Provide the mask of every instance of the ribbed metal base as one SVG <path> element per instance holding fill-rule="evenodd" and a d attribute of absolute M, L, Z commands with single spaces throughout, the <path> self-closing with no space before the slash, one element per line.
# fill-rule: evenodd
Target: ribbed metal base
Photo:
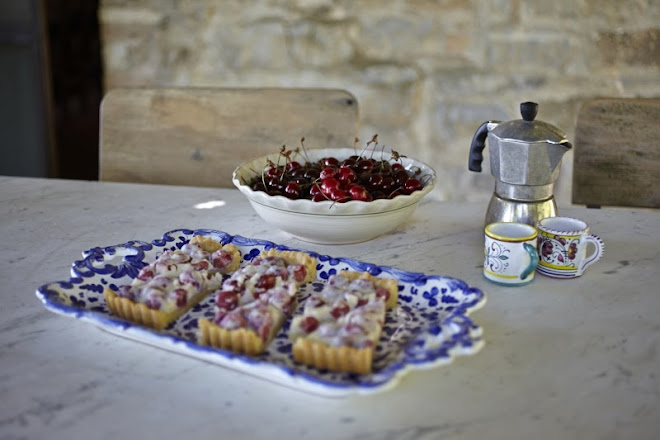
<path fill-rule="evenodd" d="M 485 221 L 485 225 L 495 222 L 517 222 L 529 224 L 535 226 L 538 220 L 548 217 L 553 217 L 557 215 L 557 206 L 554 197 L 545 200 L 532 202 L 526 202 L 503 199 L 494 193 L 490 201 L 487 211 Z"/>

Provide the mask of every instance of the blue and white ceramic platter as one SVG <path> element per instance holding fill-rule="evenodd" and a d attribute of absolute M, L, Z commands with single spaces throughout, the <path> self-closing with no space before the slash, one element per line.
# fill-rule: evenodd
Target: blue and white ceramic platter
<path fill-rule="evenodd" d="M 278 245 L 269 241 L 247 238 L 215 230 L 202 229 L 196 230 L 181 229 L 165 233 L 162 238 L 148 242 L 135 240 L 119 245 L 93 248 L 83 253 L 83 259 L 74 262 L 71 269 L 71 278 L 39 287 L 36 294 L 48 310 L 92 323 L 110 332 L 145 343 L 198 358 L 300 390 L 330 397 L 338 397 L 379 392 L 392 388 L 404 374 L 411 370 L 430 368 L 449 363 L 457 356 L 477 353 L 483 345 L 482 330 L 467 315 L 485 304 L 485 293 L 456 278 L 403 271 L 392 267 L 375 265 L 346 258 L 337 258 L 303 250 L 317 259 L 317 279 L 299 291 L 300 308 L 311 292 L 320 290 L 330 275 L 342 270 L 366 271 L 373 275 L 398 280 L 399 305 L 387 312 L 385 328 L 374 358 L 373 373 L 360 375 L 322 371 L 295 363 L 292 358 L 287 322 L 266 351 L 255 358 L 197 344 L 198 318 L 214 316 L 212 294 L 167 328 L 159 332 L 128 322 L 112 314 L 106 306 L 102 291 L 106 287 L 113 289 L 130 282 L 144 265 L 155 260 L 164 250 L 179 248 L 196 235 L 209 236 L 223 244 L 232 243 L 240 249 L 244 264 L 266 249 L 301 250 Z"/>

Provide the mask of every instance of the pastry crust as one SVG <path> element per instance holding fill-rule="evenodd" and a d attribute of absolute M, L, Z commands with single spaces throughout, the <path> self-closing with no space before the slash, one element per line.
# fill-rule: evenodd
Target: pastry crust
<path fill-rule="evenodd" d="M 201 344 L 253 356 L 261 354 L 272 341 L 284 322 L 284 315 L 278 311 L 274 311 L 275 321 L 266 340 L 262 340 L 253 329 L 243 328 L 229 330 L 219 326 L 207 319 L 203 318 L 199 319 L 198 324 L 200 330 L 199 341 Z M 269 307 L 273 312 L 274 307 Z"/>
<path fill-rule="evenodd" d="M 199 319 L 198 324 L 200 331 L 200 343 L 205 345 L 232 351 L 237 353 L 241 353 L 253 356 L 259 354 L 264 350 L 265 346 L 262 340 L 251 330 L 243 328 L 232 330 L 228 330 L 218 326 L 206 319 Z"/>
<path fill-rule="evenodd" d="M 213 289 L 201 292 L 191 297 L 184 307 L 175 309 L 167 312 L 159 309 L 151 309 L 142 303 L 136 302 L 130 299 L 118 296 L 114 291 L 106 287 L 104 290 L 104 296 L 106 304 L 111 311 L 120 317 L 135 323 L 159 330 L 163 329 L 176 320 L 198 303 L 214 290 Z M 211 253 L 220 250 L 224 250 L 228 252 L 232 255 L 232 261 L 229 265 L 217 271 L 224 274 L 237 270 L 240 263 L 241 257 L 239 249 L 235 246 L 231 244 L 224 245 L 208 237 L 199 236 L 195 236 L 189 242 L 199 244 L 203 250 Z"/>
<path fill-rule="evenodd" d="M 295 361 L 316 368 L 339 372 L 344 372 L 360 374 L 366 374 L 371 373 L 374 347 L 356 348 L 344 346 L 337 347 L 328 345 L 302 337 L 297 339 L 293 346 L 293 357 Z"/>
<path fill-rule="evenodd" d="M 199 244 L 202 249 L 208 252 L 214 252 L 218 250 L 223 248 L 223 245 L 219 242 L 216 241 L 209 237 L 197 235 L 190 239 L 190 243 L 194 243 Z"/>
<path fill-rule="evenodd" d="M 313 281 L 316 276 L 316 259 L 312 257 L 307 253 L 295 251 L 283 251 L 272 249 L 261 252 L 260 257 L 266 257 L 273 256 L 282 258 L 287 264 L 300 264 L 306 267 L 306 277 L 301 284 L 307 283 Z"/>
<path fill-rule="evenodd" d="M 232 256 L 232 262 L 226 267 L 219 270 L 220 273 L 225 274 L 233 272 L 239 268 L 241 257 L 239 249 L 234 245 L 229 243 L 224 245 L 208 237 L 197 235 L 190 240 L 190 243 L 198 243 L 203 250 L 212 253 L 219 250 L 223 250 L 230 253 Z"/>
<path fill-rule="evenodd" d="M 209 292 L 204 292 L 193 297 L 184 308 L 180 308 L 167 312 L 161 310 L 151 309 L 145 305 L 117 295 L 110 288 L 104 288 L 104 294 L 105 300 L 108 307 L 112 312 L 119 316 L 132 322 L 158 330 L 162 330 L 185 313 L 191 308 L 200 302 Z"/>
<path fill-rule="evenodd" d="M 382 331 L 382 320 L 378 330 L 370 344 L 359 348 L 348 345 L 331 345 L 326 341 L 319 341 L 314 337 L 302 335 L 298 336 L 293 335 L 293 357 L 296 362 L 317 368 L 331 371 L 364 374 L 371 373 L 375 347 Z M 361 279 L 369 280 L 377 289 L 385 289 L 389 294 L 388 298 L 382 309 L 383 315 L 381 319 L 384 320 L 384 309 L 395 307 L 398 301 L 398 285 L 396 280 L 375 277 L 366 272 L 346 271 L 339 271 L 336 276 L 342 276 L 350 282 Z"/>
<path fill-rule="evenodd" d="M 347 271 L 338 272 L 350 281 L 353 281 L 357 279 L 366 279 L 371 281 L 376 287 L 385 289 L 389 292 L 389 296 L 385 306 L 389 309 L 396 306 L 398 302 L 398 285 L 396 280 L 392 279 L 375 277 L 366 272 Z"/>

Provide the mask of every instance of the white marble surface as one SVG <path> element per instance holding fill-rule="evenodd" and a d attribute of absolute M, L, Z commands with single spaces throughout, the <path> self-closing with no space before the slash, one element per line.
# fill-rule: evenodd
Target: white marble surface
<path fill-rule="evenodd" d="M 390 234 L 366 243 L 331 247 L 303 243 L 267 228 L 237 191 L 143 185 L 0 177 L 0 299 L 0 439 L 141 438 L 178 439 L 182 438 L 427 439 L 656 439 L 660 425 L 660 212 L 617 208 L 597 210 L 560 206 L 560 213 L 585 219 L 606 243 L 605 256 L 577 280 L 557 280 L 538 276 L 528 287 L 510 288 L 491 285 L 482 277 L 483 243 L 481 227 L 485 205 L 425 201 L 404 226 Z M 417 271 L 454 276 L 484 290 L 489 297 L 486 306 L 471 316 L 483 328 L 486 346 L 479 354 L 460 358 L 448 366 L 410 373 L 393 390 L 370 396 L 330 399 L 309 395 L 207 363 L 120 338 L 82 322 L 51 313 L 35 298 L 35 289 L 42 284 L 68 278 L 70 264 L 91 246 L 119 244 L 132 239 L 150 240 L 178 227 L 215 229 L 330 254 Z M 222 199 L 226 205 L 211 209 L 196 209 L 195 204 Z"/>

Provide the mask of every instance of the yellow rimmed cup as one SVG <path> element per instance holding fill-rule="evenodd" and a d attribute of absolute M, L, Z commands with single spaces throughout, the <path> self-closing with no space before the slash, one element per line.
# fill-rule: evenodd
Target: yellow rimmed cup
<path fill-rule="evenodd" d="M 576 278 L 582 275 L 587 267 L 599 260 L 604 254 L 604 244 L 602 239 L 598 236 L 590 233 L 589 225 L 583 220 L 567 217 L 550 217 L 541 220 L 536 224 L 539 232 L 538 245 L 538 252 L 541 260 L 536 270 L 545 276 L 564 279 Z M 587 253 L 588 244 L 594 245 L 591 253 Z"/>
<path fill-rule="evenodd" d="M 485 243 L 483 272 L 485 277 L 490 281 L 499 285 L 512 286 L 520 286 L 528 284 L 533 281 L 535 270 L 539 262 L 537 248 L 538 232 L 536 228 L 528 224 L 511 222 L 496 222 L 485 226 Z"/>

